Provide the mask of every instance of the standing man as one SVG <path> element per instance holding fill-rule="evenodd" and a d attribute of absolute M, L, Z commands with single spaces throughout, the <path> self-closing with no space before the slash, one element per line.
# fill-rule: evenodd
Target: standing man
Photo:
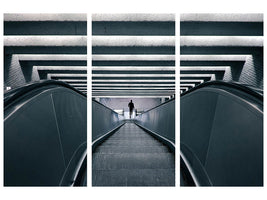
<path fill-rule="evenodd" d="M 134 103 L 133 105 L 132 99 L 128 105 L 129 109 L 129 113 L 130 119 L 134 108 Z"/>

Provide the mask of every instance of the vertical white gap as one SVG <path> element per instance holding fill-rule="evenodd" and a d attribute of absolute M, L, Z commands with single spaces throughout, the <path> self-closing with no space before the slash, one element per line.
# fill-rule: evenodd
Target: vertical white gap
<path fill-rule="evenodd" d="M 88 13 L 90 14 L 87 14 L 87 146 L 87 187 L 92 187 L 92 150 L 91 146 L 92 142 L 92 109 L 91 111 L 92 105 L 92 73 L 91 69 L 92 57 L 92 50 L 91 46 L 92 42 L 92 13 Z"/>
<path fill-rule="evenodd" d="M 180 14 L 176 14 L 175 17 L 175 43 L 175 57 L 176 55 L 175 62 L 176 69 L 175 72 L 175 76 L 176 78 L 175 85 L 176 91 L 175 96 L 176 96 L 175 101 L 175 144 L 176 148 L 175 153 L 175 185 L 176 187 L 180 187 L 180 93 L 177 92 L 177 88 L 178 90 L 180 87 L 180 80 L 178 81 L 177 79 L 180 79 L 180 18 Z"/>

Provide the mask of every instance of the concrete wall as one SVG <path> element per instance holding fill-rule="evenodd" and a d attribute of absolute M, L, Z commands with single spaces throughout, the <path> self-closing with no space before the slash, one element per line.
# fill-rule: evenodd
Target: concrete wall
<path fill-rule="evenodd" d="M 19 61 L 18 56 L 14 54 L 6 54 L 4 60 L 4 89 L 7 87 L 15 88 L 21 86 L 25 85 L 27 83 L 32 81 L 36 81 L 40 80 L 39 75 L 36 69 L 30 66 L 25 66 L 23 67 Z"/>

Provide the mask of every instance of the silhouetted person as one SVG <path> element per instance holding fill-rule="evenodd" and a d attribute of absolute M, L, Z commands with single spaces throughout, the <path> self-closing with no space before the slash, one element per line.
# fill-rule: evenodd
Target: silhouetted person
<path fill-rule="evenodd" d="M 129 113 L 130 119 L 134 108 L 134 103 L 133 105 L 132 99 L 128 105 L 129 109 Z"/>

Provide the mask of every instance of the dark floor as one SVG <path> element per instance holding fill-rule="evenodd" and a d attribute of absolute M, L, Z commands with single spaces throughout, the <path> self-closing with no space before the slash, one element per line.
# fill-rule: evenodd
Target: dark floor
<path fill-rule="evenodd" d="M 175 186 L 175 158 L 174 153 L 170 152 L 167 147 L 133 123 L 127 121 L 127 123 L 100 145 L 98 146 L 93 154 L 92 169 L 93 167 L 92 176 L 92 182 L 93 186 Z"/>

